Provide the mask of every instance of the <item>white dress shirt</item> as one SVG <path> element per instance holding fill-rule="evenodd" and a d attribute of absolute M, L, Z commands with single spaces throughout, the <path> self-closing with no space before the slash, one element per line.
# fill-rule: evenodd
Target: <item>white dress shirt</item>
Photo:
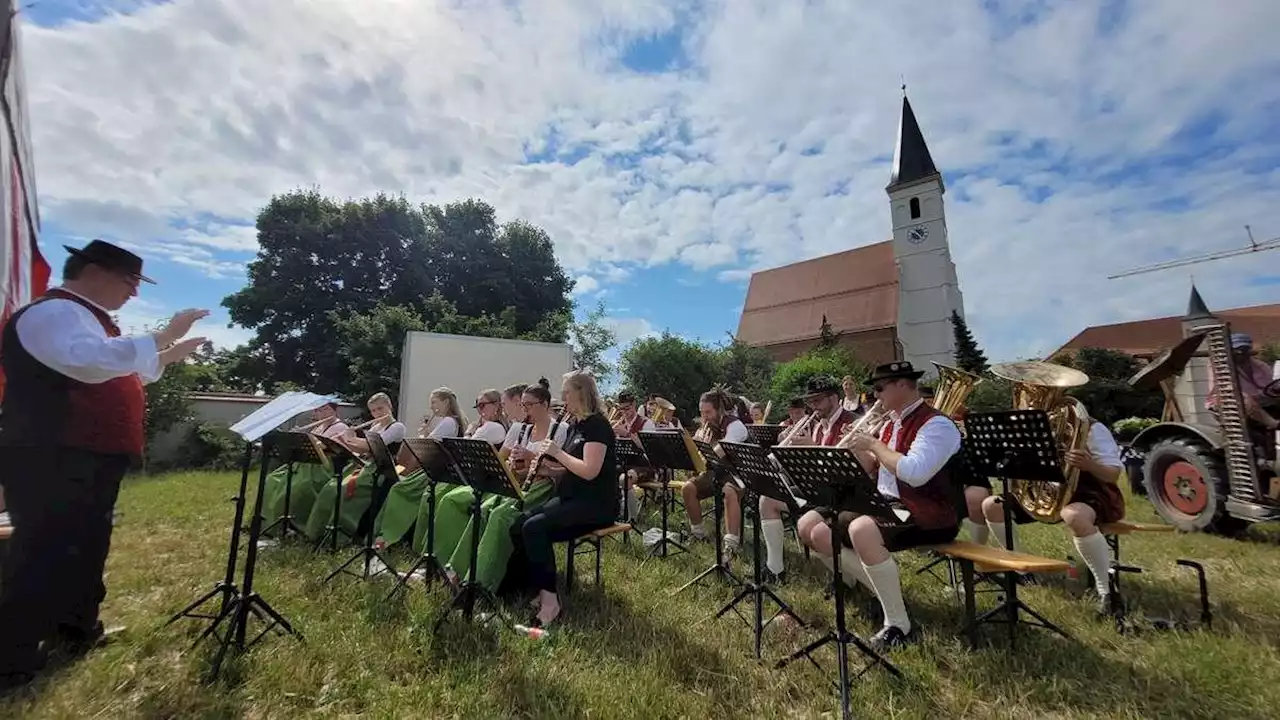
<path fill-rule="evenodd" d="M 901 413 L 891 412 L 892 426 L 891 434 L 887 445 L 904 456 L 897 462 L 897 475 L 882 464 L 878 470 L 877 485 L 880 494 L 899 498 L 898 481 L 919 488 L 934 477 L 960 448 L 962 439 L 959 430 L 951 420 L 941 415 L 930 418 L 919 429 L 909 448 L 905 449 L 897 448 L 896 443 L 903 419 L 924 404 L 922 399 L 918 399 Z"/>
<path fill-rule="evenodd" d="M 534 440 L 532 428 L 526 423 L 513 423 L 503 444 L 503 449 L 511 450 L 519 443 L 522 436 L 528 431 L 528 436 L 524 440 L 523 447 L 531 450 L 542 440 Z M 558 444 L 563 446 L 567 433 L 568 423 L 562 422 L 557 423 L 553 422 L 555 429 L 553 440 Z"/>
<path fill-rule="evenodd" d="M 1088 451 L 1098 463 L 1104 466 L 1115 468 L 1123 468 L 1123 463 L 1121 459 L 1120 450 L 1110 430 L 1102 422 L 1093 422 L 1090 427 L 1087 443 Z"/>
<path fill-rule="evenodd" d="M 746 426 L 742 421 L 735 419 L 725 428 L 725 432 L 722 441 L 737 443 L 747 443 L 749 436 Z"/>
<path fill-rule="evenodd" d="M 499 446 L 503 444 L 509 432 L 500 423 L 493 421 L 485 421 L 471 435 L 471 439 L 484 439 L 492 445 Z"/>
<path fill-rule="evenodd" d="M 458 425 L 455 419 L 451 417 L 441 417 L 426 437 L 435 439 L 446 438 L 458 437 Z"/>
<path fill-rule="evenodd" d="M 336 439 L 347 433 L 349 427 L 345 422 L 338 420 L 327 427 L 320 435 L 327 438 Z"/>
<path fill-rule="evenodd" d="M 387 427 L 374 432 L 383 440 L 384 444 L 390 444 L 403 441 L 407 433 L 405 425 L 401 422 L 397 421 Z"/>
<path fill-rule="evenodd" d="M 37 304 L 23 312 L 16 326 L 18 338 L 26 352 L 45 366 L 74 380 L 90 384 L 98 384 L 136 373 L 144 384 L 157 380 L 163 373 L 154 339 L 152 335 L 109 337 L 99 321 L 90 310 L 71 300 L 56 298 Z M 80 295 L 63 288 L 58 288 L 84 300 L 105 313 L 105 309 Z"/>

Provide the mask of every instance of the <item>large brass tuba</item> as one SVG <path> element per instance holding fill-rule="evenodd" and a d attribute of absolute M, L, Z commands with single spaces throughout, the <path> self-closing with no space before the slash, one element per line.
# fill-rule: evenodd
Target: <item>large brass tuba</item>
<path fill-rule="evenodd" d="M 649 407 L 651 414 L 650 419 L 657 425 L 661 425 L 669 423 L 674 413 L 675 408 L 674 404 L 662 397 L 655 397 L 649 402 Z"/>
<path fill-rule="evenodd" d="M 1088 383 L 1088 376 L 1078 370 L 1043 361 L 1023 361 L 996 365 L 990 369 L 994 375 L 1013 382 L 1013 404 L 1015 409 L 1033 409 L 1047 411 L 1060 456 L 1069 450 L 1086 448 L 1091 420 L 1086 409 L 1077 399 L 1065 395 L 1067 389 Z M 1014 479 L 1010 480 L 1010 493 L 1035 520 L 1047 523 L 1059 522 L 1061 512 L 1075 493 L 1080 469 L 1063 465 L 1065 483 L 1028 482 Z"/>
<path fill-rule="evenodd" d="M 935 390 L 935 395 L 933 403 L 934 408 L 942 414 L 952 418 L 964 407 L 966 399 L 976 385 L 980 384 L 984 380 L 980 376 L 954 367 L 934 362 L 939 377 Z"/>

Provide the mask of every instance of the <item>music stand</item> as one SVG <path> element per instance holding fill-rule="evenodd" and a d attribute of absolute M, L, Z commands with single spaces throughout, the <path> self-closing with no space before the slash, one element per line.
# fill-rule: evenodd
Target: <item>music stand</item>
<path fill-rule="evenodd" d="M 283 544 L 291 530 L 297 535 L 305 535 L 303 529 L 298 526 L 291 513 L 291 495 L 295 464 L 314 464 L 324 466 L 329 464 L 323 453 L 323 447 L 307 433 L 297 432 L 286 432 L 279 435 L 276 440 L 277 456 L 281 464 L 287 464 L 284 501 L 284 513 L 261 531 L 266 535 L 280 527 L 280 540 Z"/>
<path fill-rule="evenodd" d="M 718 574 L 737 585 L 744 584 L 726 565 L 723 554 L 723 540 L 721 532 L 723 520 L 723 486 L 733 478 L 729 466 L 718 456 L 712 443 L 694 439 L 693 443 L 703 458 L 709 471 L 713 472 L 713 503 L 715 559 L 713 564 L 676 590 L 673 595 L 680 593 L 713 573 Z"/>
<path fill-rule="evenodd" d="M 625 477 L 625 473 L 630 470 L 644 468 L 650 468 L 650 464 L 641 447 L 634 441 L 629 438 L 617 438 L 615 442 L 615 451 L 618 467 L 623 469 L 622 491 L 623 495 L 623 501 L 620 506 L 620 512 L 623 516 L 620 522 L 630 522 L 632 518 L 626 517 L 627 509 L 627 495 L 629 491 Z"/>
<path fill-rule="evenodd" d="M 211 635 L 216 638 L 219 646 L 210 670 L 210 679 L 218 677 L 222 663 L 228 651 L 233 647 L 241 653 L 249 649 L 274 629 L 301 639 L 301 634 L 277 611 L 253 589 L 258 547 L 263 525 L 262 504 L 270 458 L 276 457 L 276 447 L 280 437 L 290 433 L 270 432 L 262 440 L 262 455 L 256 496 L 250 524 L 243 577 L 243 593 L 228 597 L 224 593 L 221 611 L 212 624 L 197 638 L 196 643 Z M 268 623 L 252 640 L 247 640 L 247 626 L 250 613 Z M 231 533 L 238 542 L 239 527 L 243 514 L 243 498 L 237 502 L 237 521 Z M 247 478 L 251 455 L 247 451 L 242 474 L 242 490 Z M 218 635 L 216 631 L 224 621 L 230 621 L 224 635 Z M 204 600 L 210 599 L 219 591 L 215 587 L 215 591 L 205 595 Z M 234 572 L 233 559 L 229 558 L 228 572 Z M 182 616 L 201 617 L 185 611 L 174 618 Z M 202 602 L 198 601 L 190 609 Z"/>
<path fill-rule="evenodd" d="M 786 429 L 783 425 L 769 424 L 751 424 L 746 425 L 749 441 L 754 444 L 767 448 L 773 447 L 777 442 L 781 434 Z"/>
<path fill-rule="evenodd" d="M 469 622 L 473 619 L 476 601 L 484 601 L 495 614 L 499 610 L 496 598 L 477 581 L 478 550 L 481 538 L 482 504 L 486 493 L 520 500 L 523 494 L 520 482 L 499 457 L 495 448 L 487 440 L 467 438 L 442 438 L 442 443 L 457 465 L 460 477 L 472 488 L 470 569 L 453 599 L 435 623 L 433 633 L 438 631 L 451 612 L 458 609 Z"/>
<path fill-rule="evenodd" d="M 755 640 L 755 655 L 758 660 L 762 654 L 762 638 L 765 627 L 782 614 L 787 613 L 802 626 L 808 626 L 764 581 L 761 565 L 761 541 L 760 522 L 758 516 L 753 526 L 753 577 L 734 598 L 716 613 L 717 619 L 732 610 L 746 620 L 736 605 L 750 596 L 754 603 L 754 622 L 746 621 L 753 627 Z M 720 446 L 736 476 L 744 482 L 747 489 L 757 496 L 763 496 L 794 505 L 786 479 L 769 460 L 768 449 L 755 444 L 722 442 Z M 766 595 L 780 608 L 767 620 L 762 619 Z"/>
<path fill-rule="evenodd" d="M 650 558 L 659 554 L 664 558 L 668 557 L 668 545 L 682 552 L 688 552 L 687 548 L 669 537 L 669 510 L 671 489 L 670 484 L 676 470 L 684 470 L 692 472 L 702 472 L 691 453 L 697 451 L 688 440 L 687 431 L 682 430 L 678 432 L 665 431 L 641 432 L 636 435 L 650 464 L 661 475 L 662 503 L 661 513 L 662 533 L 661 538 L 650 551 Z"/>
<path fill-rule="evenodd" d="M 353 464 L 364 465 L 346 446 L 334 439 L 322 436 L 316 436 L 330 454 L 334 472 L 334 478 L 337 485 L 334 502 L 332 520 L 326 527 L 320 538 L 315 543 L 314 550 L 318 551 L 324 544 L 326 539 L 330 540 L 331 551 L 336 552 L 338 548 L 338 539 L 339 533 L 346 535 L 350 539 L 354 539 L 352 535 L 341 528 L 340 519 L 341 501 L 346 468 Z"/>
<path fill-rule="evenodd" d="M 387 598 L 388 601 L 399 591 L 406 588 L 409 581 L 418 570 L 425 570 L 424 583 L 429 585 L 434 578 L 447 583 L 447 576 L 443 567 L 434 553 L 434 526 L 437 503 L 436 489 L 439 482 L 438 478 L 443 475 L 453 475 L 459 478 L 459 483 L 463 482 L 462 477 L 452 457 L 441 442 L 434 438 L 414 438 L 405 440 L 403 445 L 425 473 L 428 484 L 426 492 L 428 510 L 425 549 L 413 566 L 398 578 Z"/>
<path fill-rule="evenodd" d="M 836 627 L 812 643 L 780 661 L 775 666 L 779 669 L 802 657 L 817 665 L 811 653 L 829 643 L 836 643 L 838 671 L 843 717 L 850 717 L 849 690 L 848 646 L 854 646 L 871 661 L 858 673 L 858 677 L 878 663 L 896 677 L 901 677 L 901 672 L 846 627 L 844 593 L 840 591 L 841 569 L 839 554 L 842 546 L 836 527 L 838 512 L 846 511 L 874 517 L 883 525 L 901 525 L 909 515 L 894 502 L 876 491 L 876 483 L 867 474 L 851 450 L 831 447 L 791 446 L 773 448 L 772 452 L 793 484 L 792 495 L 806 502 L 806 506 L 821 513 L 830 531 L 833 553 L 832 564 L 835 601 Z"/>
<path fill-rule="evenodd" d="M 980 476 L 995 477 L 1001 481 L 1006 547 L 1013 547 L 1014 508 L 1016 501 L 1011 494 L 1010 477 L 1029 482 L 1065 482 L 1059 463 L 1058 447 L 1046 412 L 1042 410 L 1011 410 L 967 415 L 965 422 L 967 435 L 965 445 L 971 469 Z M 970 620 L 964 630 L 972 642 L 978 625 L 989 622 L 1002 622 L 1008 625 L 1010 647 L 1015 643 L 1016 627 L 1019 623 L 1046 628 L 1068 639 L 1070 635 L 1025 604 L 1017 595 L 1018 579 L 1015 571 L 1003 572 L 1005 599 L 992 609 Z M 967 585 L 973 569 L 966 565 L 963 569 Z M 1039 622 L 1028 622 L 1019 617 L 1024 612 Z M 1001 614 L 1004 620 L 994 620 Z"/>
<path fill-rule="evenodd" d="M 380 508 L 377 498 L 379 486 L 394 484 L 399 478 L 395 468 L 394 462 L 384 441 L 377 433 L 369 433 L 365 437 L 375 469 L 374 486 L 372 490 L 373 497 L 365 513 L 366 524 L 365 541 L 362 547 L 346 561 L 328 575 L 323 581 L 323 584 L 344 573 L 366 580 L 386 572 L 395 573 L 393 565 L 374 545 L 373 520 Z M 363 570 L 360 574 L 350 571 L 349 567 L 356 562 L 363 560 Z M 382 567 L 373 572 L 372 563 L 375 559 L 382 563 Z M 339 495 L 343 491 L 339 487 Z"/>

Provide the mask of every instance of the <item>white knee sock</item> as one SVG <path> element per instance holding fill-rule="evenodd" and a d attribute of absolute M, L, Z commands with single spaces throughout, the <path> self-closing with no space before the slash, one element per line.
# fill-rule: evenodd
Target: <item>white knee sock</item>
<path fill-rule="evenodd" d="M 627 489 L 625 495 L 625 509 L 628 522 L 635 520 L 638 508 L 638 499 L 637 495 L 633 489 Z"/>
<path fill-rule="evenodd" d="M 979 545 L 986 545 L 988 541 L 989 531 L 987 525 L 976 523 L 966 517 L 962 523 L 967 530 L 969 536 L 972 542 Z"/>
<path fill-rule="evenodd" d="M 895 560 L 891 557 L 885 561 L 875 565 L 863 567 L 882 606 L 885 627 L 897 627 L 904 633 L 909 633 L 912 627 L 903 600 L 898 569 Z"/>
<path fill-rule="evenodd" d="M 785 569 L 784 550 L 785 539 L 784 524 L 781 519 L 763 519 L 761 523 L 761 529 L 766 549 L 766 565 L 769 571 L 776 574 L 781 572 Z"/>
<path fill-rule="evenodd" d="M 1002 522 L 998 522 L 988 521 L 988 527 L 996 545 L 1001 548 L 1007 550 L 1012 550 L 1012 547 L 1006 547 L 1006 524 Z"/>
<path fill-rule="evenodd" d="M 1104 595 L 1110 592 L 1109 576 L 1110 564 L 1110 550 L 1103 535 L 1099 531 L 1086 537 L 1074 537 L 1074 544 L 1081 557 L 1094 575 L 1096 589 L 1099 595 Z"/>
<path fill-rule="evenodd" d="M 842 582 L 852 588 L 858 582 L 868 589 L 874 591 L 872 584 L 860 559 L 854 551 L 848 548 L 842 548 L 840 556 Z"/>

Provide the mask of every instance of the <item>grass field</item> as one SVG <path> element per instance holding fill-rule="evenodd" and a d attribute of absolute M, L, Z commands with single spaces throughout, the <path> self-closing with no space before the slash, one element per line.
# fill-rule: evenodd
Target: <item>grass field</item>
<path fill-rule="evenodd" d="M 670 592 L 708 564 L 712 549 L 644 564 L 637 544 L 606 543 L 604 590 L 585 584 L 572 596 L 558 627 L 543 641 L 532 641 L 501 628 L 485 631 L 454 622 L 437 638 L 429 628 L 446 601 L 444 590 L 415 588 L 407 601 L 383 603 L 389 581 L 342 578 L 324 586 L 319 581 L 340 559 L 293 546 L 261 554 L 256 587 L 305 634 L 305 642 L 272 636 L 228 668 L 213 686 L 199 682 L 209 651 L 184 652 L 202 626 L 193 621 L 163 628 L 163 620 L 221 576 L 236 476 L 184 474 L 129 480 L 123 494 L 109 569 L 106 620 L 128 627 L 109 647 L 41 679 L 29 692 L 0 702 L 0 717 L 150 718 L 340 716 L 460 718 L 579 717 L 607 718 L 820 717 L 836 711 L 837 699 L 829 684 L 835 658 L 826 659 L 826 673 L 799 663 L 779 672 L 770 662 L 804 643 L 809 631 L 774 626 L 766 634 L 765 663 L 754 660 L 750 629 L 733 616 L 714 621 L 709 616 L 732 594 L 717 584 L 672 597 Z M 1122 636 L 1096 618 L 1077 581 L 1066 580 L 1025 590 L 1026 601 L 1072 633 L 1073 641 L 1027 629 L 1014 654 L 992 630 L 993 644 L 970 652 L 958 638 L 962 609 L 936 580 L 910 574 L 925 561 L 911 552 L 901 555 L 908 607 L 925 632 L 924 642 L 892 654 L 905 680 L 872 670 L 853 690 L 855 714 L 864 717 L 1140 717 L 1271 718 L 1280 713 L 1280 533 L 1256 529 L 1244 540 L 1162 534 L 1125 539 L 1125 559 L 1148 570 L 1129 582 L 1128 598 L 1148 613 L 1196 615 L 1194 575 L 1173 565 L 1176 557 L 1196 559 L 1207 567 L 1215 615 L 1213 629 Z M 780 593 L 823 629 L 833 622 L 820 571 L 797 554 L 788 558 L 794 578 Z M 1023 527 L 1024 546 L 1060 558 L 1072 550 L 1060 526 Z M 875 630 L 875 602 L 857 594 L 850 607 L 851 627 L 865 635 Z M 1144 499 L 1130 501 L 1131 519 L 1154 518 Z"/>

